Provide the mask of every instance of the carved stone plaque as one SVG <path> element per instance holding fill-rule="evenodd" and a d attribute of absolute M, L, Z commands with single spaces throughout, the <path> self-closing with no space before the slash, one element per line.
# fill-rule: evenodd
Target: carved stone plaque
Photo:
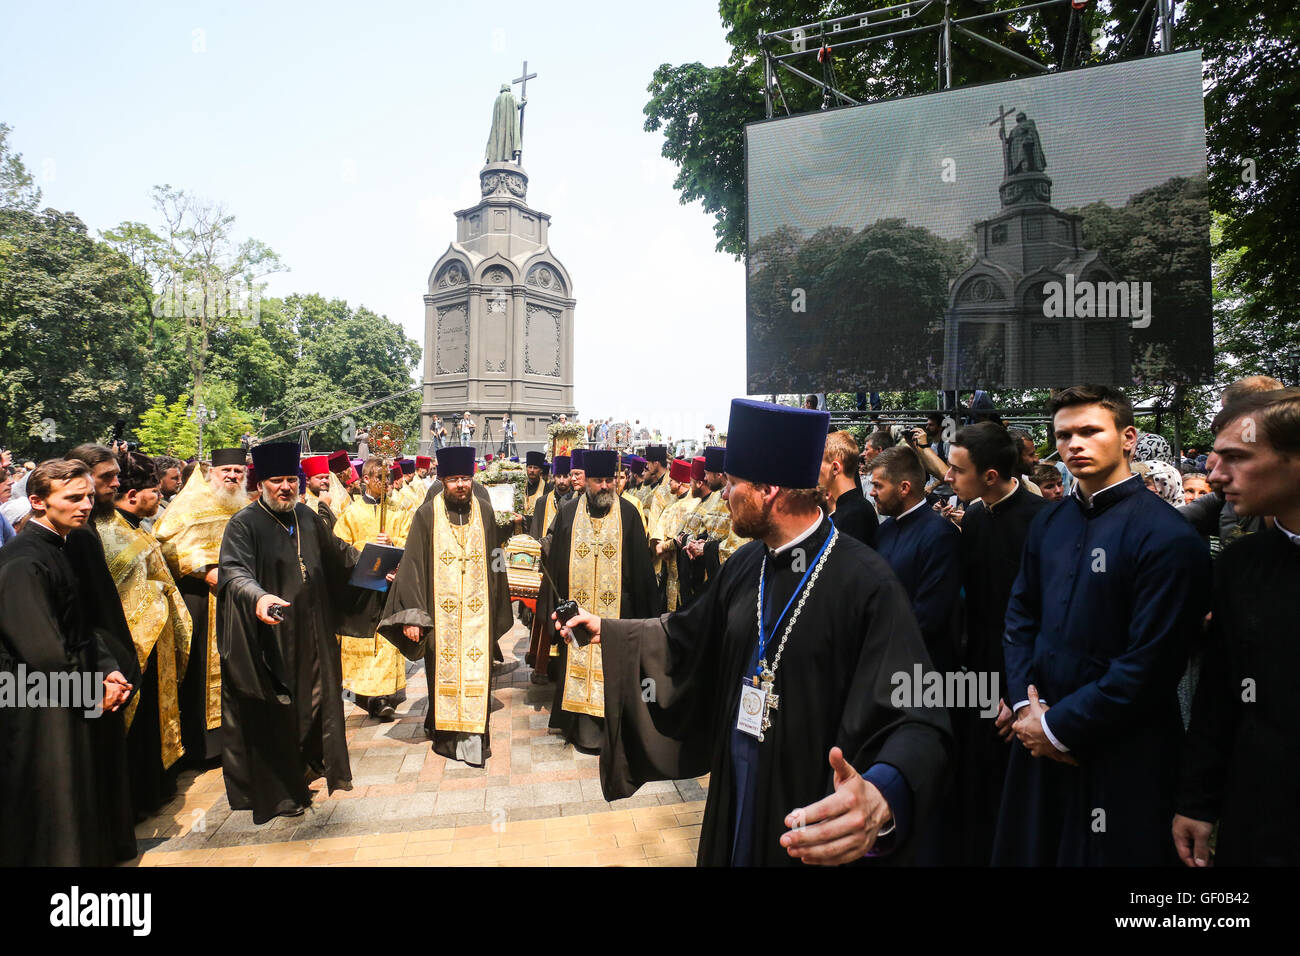
<path fill-rule="evenodd" d="M 463 304 L 438 309 L 436 335 L 436 374 L 452 374 L 463 373 L 468 370 L 469 350 L 469 333 L 467 319 L 467 307 Z"/>
<path fill-rule="evenodd" d="M 527 307 L 525 327 L 525 374 L 560 377 L 560 311 L 529 303 Z"/>

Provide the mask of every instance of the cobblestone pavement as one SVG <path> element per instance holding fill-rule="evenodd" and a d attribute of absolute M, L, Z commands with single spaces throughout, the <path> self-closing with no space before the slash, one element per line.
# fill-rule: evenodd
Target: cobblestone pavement
<path fill-rule="evenodd" d="M 140 866 L 195 865 L 694 865 L 708 778 L 648 783 L 630 798 L 607 803 L 601 796 L 597 757 L 578 753 L 547 726 L 554 685 L 532 685 L 522 660 L 528 644 L 528 632 L 519 623 L 501 642 L 507 661 L 493 677 L 490 729 L 492 757 L 478 770 L 434 754 L 422 727 L 428 698 L 423 665 L 408 665 L 407 700 L 398 707 L 398 720 L 383 724 L 356 706 L 344 703 L 354 790 L 326 795 L 323 780 L 316 781 L 312 808 L 298 818 L 281 817 L 256 827 L 249 811 L 232 811 L 227 803 L 220 769 L 182 773 L 177 797 L 156 816 L 137 826 Z"/>

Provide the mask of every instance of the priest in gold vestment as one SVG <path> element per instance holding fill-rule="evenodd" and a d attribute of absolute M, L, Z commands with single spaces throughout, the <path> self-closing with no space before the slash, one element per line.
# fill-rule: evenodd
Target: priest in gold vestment
<path fill-rule="evenodd" d="M 601 607 L 603 617 L 648 617 L 655 613 L 655 584 L 643 522 L 634 504 L 616 494 L 615 485 L 618 451 L 589 449 L 584 452 L 585 492 L 563 506 L 554 524 L 544 558 L 547 570 L 561 597 L 574 599 L 584 608 Z M 604 705 L 602 655 L 598 644 L 582 648 L 560 644 L 558 675 L 549 725 L 561 731 L 568 742 L 587 752 L 598 752 L 603 738 Z"/>
<path fill-rule="evenodd" d="M 159 476 L 152 458 L 138 452 L 123 452 L 118 455 L 119 483 L 112 512 L 97 519 L 96 523 L 108 565 L 121 601 L 143 677 L 140 692 L 133 696 L 124 713 L 127 730 L 127 755 L 132 803 L 137 819 L 154 813 L 175 795 L 177 763 L 183 753 L 178 694 L 179 676 L 185 673 L 192 634 L 191 618 L 155 538 L 141 528 L 141 521 L 157 513 L 159 501 Z"/>
<path fill-rule="evenodd" d="M 394 720 L 396 705 L 405 700 L 405 660 L 396 647 L 379 636 L 376 630 L 385 595 L 367 590 L 355 607 L 341 617 L 339 633 L 343 689 L 373 716 L 385 721 Z M 400 494 L 391 493 L 384 509 L 384 530 L 380 530 L 380 503 L 385 493 L 384 478 L 385 464 L 382 458 L 372 457 L 364 464 L 362 478 L 367 491 L 334 523 L 334 534 L 360 551 L 367 542 L 404 547 L 413 509 L 408 508 Z"/>
<path fill-rule="evenodd" d="M 489 728 L 492 663 L 497 642 L 514 625 L 499 526 L 489 501 L 474 492 L 475 452 L 471 446 L 450 446 L 437 449 L 437 489 L 409 520 L 405 552 L 387 597 L 378 631 L 410 660 L 424 659 L 429 698 L 425 726 L 437 754 L 482 768 L 491 755 Z"/>
<path fill-rule="evenodd" d="M 709 446 L 704 449 L 702 478 L 697 487 L 700 502 L 686 517 L 683 528 L 687 538 L 686 545 L 677 552 L 679 607 L 687 607 L 716 576 L 722 565 L 747 539 L 735 534 L 732 530 L 730 507 L 722 492 L 725 475 L 723 468 L 725 448 L 721 446 Z"/>
<path fill-rule="evenodd" d="M 670 500 L 660 513 L 651 530 L 650 537 L 654 547 L 654 558 L 660 566 L 656 568 L 659 584 L 659 599 L 657 611 L 677 611 L 680 604 L 680 590 L 678 574 L 677 552 L 682 542 L 686 519 L 702 500 L 691 495 L 691 463 L 682 459 L 674 459 L 671 464 L 667 481 L 670 493 Z"/>
<path fill-rule="evenodd" d="M 192 763 L 212 762 L 220 758 L 221 694 L 221 670 L 216 638 L 215 595 L 221 542 L 229 519 L 248 503 L 245 492 L 246 458 L 244 448 L 222 448 L 213 450 L 211 466 L 206 477 L 198 467 L 155 526 L 154 533 L 192 619 L 193 635 L 189 648 L 188 663 L 180 685 L 180 719 L 186 759 Z"/>
<path fill-rule="evenodd" d="M 318 513 L 331 529 L 337 518 L 331 506 L 335 500 L 330 481 L 332 477 L 328 467 L 328 455 L 320 455 L 304 458 L 301 463 L 304 479 L 302 493 L 302 501 L 312 510 Z"/>
<path fill-rule="evenodd" d="M 646 496 L 646 513 L 649 527 L 653 530 L 662 512 L 675 496 L 671 491 L 668 472 L 669 466 L 668 450 L 666 445 L 651 445 L 646 448 L 646 467 L 642 485 L 643 492 Z"/>

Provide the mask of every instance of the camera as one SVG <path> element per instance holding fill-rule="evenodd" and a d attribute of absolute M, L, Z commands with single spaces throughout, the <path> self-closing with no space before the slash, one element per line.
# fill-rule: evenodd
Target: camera
<path fill-rule="evenodd" d="M 579 606 L 576 601 L 569 599 L 556 605 L 555 611 L 556 617 L 560 624 L 565 625 L 579 612 Z M 574 642 L 578 647 L 585 647 L 590 643 L 592 635 L 585 626 L 579 625 L 571 628 Z"/>

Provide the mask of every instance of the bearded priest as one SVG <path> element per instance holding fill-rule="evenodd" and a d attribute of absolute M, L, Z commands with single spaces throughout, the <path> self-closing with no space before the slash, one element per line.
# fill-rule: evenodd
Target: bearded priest
<path fill-rule="evenodd" d="M 618 451 L 589 449 L 584 451 L 585 492 L 563 506 L 554 522 L 550 545 L 545 558 L 547 570 L 560 596 L 574 599 L 584 608 L 599 608 L 602 617 L 646 617 L 655 611 L 656 589 L 644 524 L 634 504 L 617 495 L 615 485 Z M 568 742 L 587 752 L 599 752 L 604 736 L 604 675 L 600 646 L 572 647 L 560 647 L 558 674 L 549 726 L 560 731 Z"/>
<path fill-rule="evenodd" d="M 245 506 L 246 453 L 243 448 L 218 448 L 212 452 L 212 463 L 206 476 L 198 466 L 153 530 L 192 620 L 192 637 L 188 648 L 186 668 L 178 690 L 182 739 L 187 763 L 201 765 L 215 763 L 221 752 L 221 670 L 216 637 L 215 597 L 221 543 L 229 518 Z"/>
<path fill-rule="evenodd" d="M 732 403 L 724 465 L 733 529 L 752 539 L 722 566 L 714 582 L 685 611 L 636 622 L 582 611 L 571 623 L 585 627 L 604 654 L 606 722 L 600 770 L 606 800 L 630 796 L 644 781 L 712 774 L 697 854 L 700 865 L 765 865 L 842 864 L 874 856 L 881 862 L 905 862 L 928 817 L 947 765 L 952 736 L 946 711 L 914 699 L 894 701 L 889 675 L 932 668 L 906 593 L 886 563 L 869 546 L 838 532 L 824 514 L 817 485 L 829 414 L 739 399 Z"/>
<path fill-rule="evenodd" d="M 352 789 L 343 715 L 339 648 L 335 637 L 340 606 L 356 600 L 356 590 L 346 582 L 358 556 L 357 550 L 331 532 L 319 515 L 298 501 L 298 443 L 261 444 L 253 448 L 253 467 L 259 481 L 259 499 L 230 519 L 221 547 L 217 608 L 222 680 L 222 764 L 227 796 L 233 810 L 251 809 L 258 825 L 278 815 L 298 816 L 310 805 L 309 783 L 323 775 L 330 791 Z"/>
<path fill-rule="evenodd" d="M 490 505 L 481 501 L 474 488 L 475 451 L 470 445 L 437 448 L 437 491 L 414 512 L 407 533 L 404 551 L 377 630 L 411 660 L 424 659 L 430 702 L 424 725 L 436 753 L 479 768 L 491 755 L 489 727 L 491 664 L 497 642 L 514 625 L 497 521 Z"/>

